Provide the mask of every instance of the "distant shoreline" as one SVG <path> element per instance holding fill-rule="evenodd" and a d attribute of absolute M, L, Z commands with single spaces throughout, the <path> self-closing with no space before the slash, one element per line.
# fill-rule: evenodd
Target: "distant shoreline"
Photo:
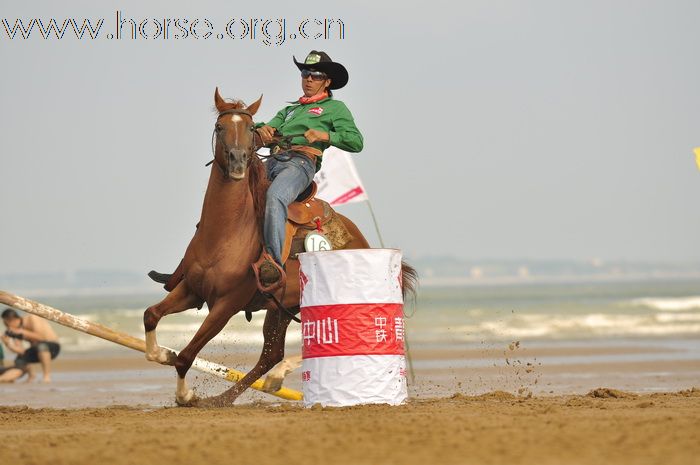
<path fill-rule="evenodd" d="M 419 277 L 420 285 L 424 287 L 443 287 L 512 285 L 547 284 L 575 284 L 598 283 L 641 282 L 687 281 L 700 280 L 700 273 L 637 273 L 633 274 L 611 274 L 589 275 L 531 275 L 526 277 L 520 276 L 482 276 L 477 278 L 468 276 L 440 277 Z"/>
<path fill-rule="evenodd" d="M 578 284 L 596 283 L 649 282 L 678 282 L 700 280 L 700 272 L 682 273 L 665 273 L 636 273 L 616 274 L 612 273 L 598 274 L 575 275 L 483 276 L 478 277 L 464 276 L 425 276 L 419 275 L 419 283 L 421 287 L 433 288 L 448 287 L 464 287 L 514 285 Z M 114 287 L 39 288 L 4 288 L 0 286 L 0 289 L 30 298 L 61 297 L 90 297 L 119 296 L 127 295 L 152 297 L 156 298 L 165 294 L 158 284 L 147 283 L 142 286 Z"/>

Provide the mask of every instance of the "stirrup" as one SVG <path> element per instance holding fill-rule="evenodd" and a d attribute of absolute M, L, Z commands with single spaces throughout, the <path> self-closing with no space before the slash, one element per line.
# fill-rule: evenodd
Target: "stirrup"
<path fill-rule="evenodd" d="M 270 254 L 265 251 L 263 251 L 258 261 L 253 264 L 252 268 L 256 278 L 256 283 L 259 291 L 263 293 L 272 293 L 284 286 L 286 282 L 286 274 L 283 268 L 272 258 Z M 276 271 L 278 276 L 270 276 L 275 274 Z"/>

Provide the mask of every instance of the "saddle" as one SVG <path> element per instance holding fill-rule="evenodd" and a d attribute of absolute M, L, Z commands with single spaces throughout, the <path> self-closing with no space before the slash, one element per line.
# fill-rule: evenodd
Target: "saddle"
<path fill-rule="evenodd" d="M 284 264 L 289 258 L 296 259 L 297 254 L 303 251 L 303 241 L 308 231 L 316 229 L 323 233 L 326 226 L 334 217 L 334 211 L 326 201 L 315 198 L 317 187 L 316 183 L 312 182 L 308 188 L 303 192 L 299 196 L 288 208 L 288 217 L 286 225 L 285 244 L 282 251 L 282 259 Z"/>

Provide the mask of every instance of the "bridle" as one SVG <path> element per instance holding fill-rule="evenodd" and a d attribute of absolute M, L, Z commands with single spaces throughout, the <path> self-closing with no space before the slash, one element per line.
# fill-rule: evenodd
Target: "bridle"
<path fill-rule="evenodd" d="M 255 140 L 256 136 L 260 139 L 260 135 L 255 130 L 254 124 L 249 126 L 250 133 L 252 134 L 250 146 L 246 150 L 246 154 L 249 161 L 255 152 L 261 147 L 261 145 L 257 145 Z M 248 116 L 253 122 L 253 115 L 245 109 L 230 109 L 220 112 L 217 118 L 217 124 L 221 116 L 230 114 L 233 115 L 243 115 Z M 217 136 L 216 125 L 212 133 L 211 146 L 213 159 L 204 166 L 208 166 L 215 162 L 215 148 Z M 226 172 L 221 165 L 217 163 L 217 165 L 224 175 L 228 175 L 229 162 L 230 158 L 226 155 Z"/>
<path fill-rule="evenodd" d="M 279 149 L 273 151 L 268 155 L 257 154 L 261 159 L 274 158 L 282 162 L 287 162 L 293 157 L 287 154 L 291 151 L 291 140 L 296 137 L 304 136 L 304 132 L 297 134 L 291 134 L 283 136 L 281 135 L 277 136 L 275 146 Z M 266 146 L 262 141 L 260 134 L 256 131 L 254 126 L 249 126 L 252 133 L 251 143 L 247 154 L 249 158 L 261 148 Z M 253 120 L 253 115 L 244 109 L 229 109 L 218 114 L 217 121 L 222 115 L 232 114 L 245 115 L 249 117 Z M 212 155 L 213 159 L 205 164 L 205 168 L 215 162 L 215 143 L 217 135 L 215 127 L 212 133 L 211 145 Z M 218 165 L 224 174 L 227 174 L 222 167 Z M 256 143 L 256 137 L 259 139 L 260 143 Z"/>

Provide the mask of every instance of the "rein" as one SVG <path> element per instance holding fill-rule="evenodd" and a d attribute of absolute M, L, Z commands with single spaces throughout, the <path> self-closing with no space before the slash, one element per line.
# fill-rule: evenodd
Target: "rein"
<path fill-rule="evenodd" d="M 271 150 L 270 155 L 258 155 L 260 158 L 265 159 L 273 158 L 280 162 L 287 162 L 294 158 L 295 154 L 290 154 L 291 150 L 291 140 L 296 137 L 303 137 L 305 133 L 301 133 L 297 134 L 281 135 L 275 137 L 276 139 L 272 145 L 273 147 Z"/>
<path fill-rule="evenodd" d="M 273 145 L 277 148 L 281 148 L 282 150 L 266 155 L 257 154 L 257 150 L 265 146 L 262 142 L 262 137 L 254 129 L 253 134 L 253 141 L 256 137 L 261 140 L 259 145 L 254 142 L 251 148 L 252 152 L 255 152 L 258 157 L 262 159 L 266 159 L 273 158 L 281 162 L 287 162 L 293 158 L 293 155 L 282 156 L 291 151 L 291 139 L 304 136 L 304 133 L 292 134 L 283 136 L 281 135 L 276 137 L 277 141 Z M 213 130 L 212 137 L 212 156 L 215 152 L 215 140 L 216 134 Z M 209 166 L 216 160 L 214 158 L 205 164 L 205 168 Z M 220 114 L 221 115 L 234 111 L 229 110 Z M 244 111 L 241 111 L 242 114 L 251 115 Z"/>

